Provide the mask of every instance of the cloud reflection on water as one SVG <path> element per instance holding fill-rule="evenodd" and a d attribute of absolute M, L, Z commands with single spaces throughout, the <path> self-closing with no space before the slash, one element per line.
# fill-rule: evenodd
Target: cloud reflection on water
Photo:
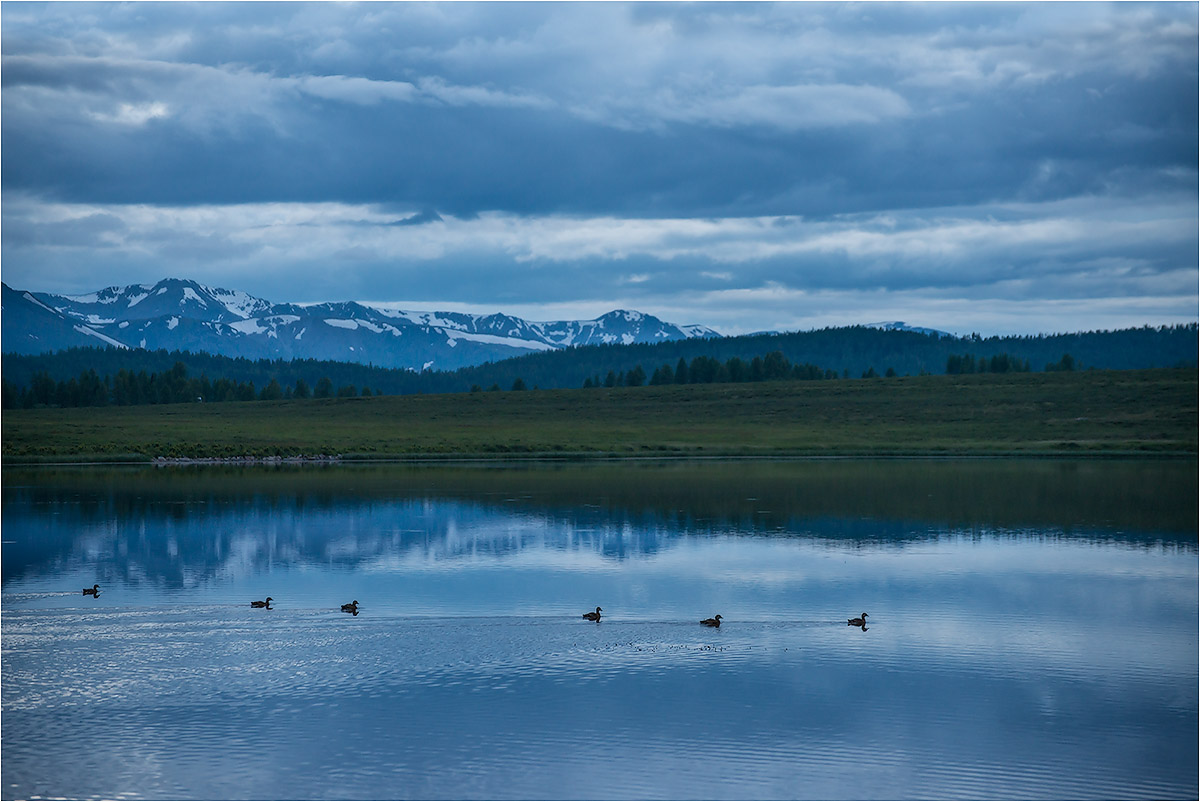
<path fill-rule="evenodd" d="M 1193 463 L 893 463 L 528 469 L 392 468 L 283 472 L 4 472 L 3 719 L 5 795 L 195 798 L 521 798 L 1188 797 L 1196 790 L 1197 551 L 1191 509 L 1163 511 L 1196 490 Z M 869 631 L 847 627 L 844 620 L 866 609 Z M 599 625 L 579 620 L 598 603 L 606 613 Z M 273 610 L 251 610 L 248 601 L 274 597 Z M 339 612 L 352 597 L 362 604 L 357 618 Z M 104 590 L 95 600 L 78 592 L 95 580 Z M 696 622 L 720 612 L 720 631 Z"/>

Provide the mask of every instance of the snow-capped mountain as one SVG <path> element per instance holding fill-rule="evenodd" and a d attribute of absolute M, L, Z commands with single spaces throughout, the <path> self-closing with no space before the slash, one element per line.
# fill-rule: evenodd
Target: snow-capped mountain
<path fill-rule="evenodd" d="M 537 322 L 502 314 L 480 315 L 446 312 L 399 311 L 353 302 L 338 302 L 309 305 L 277 304 L 234 290 L 208 287 L 190 280 L 166 279 L 155 284 L 112 287 L 82 296 L 64 296 L 3 288 L 3 351 L 21 353 L 38 353 L 74 346 L 100 346 L 197 351 L 252 358 L 307 358 L 337 360 L 413 369 L 452 369 L 532 352 L 580 345 L 648 343 L 720 335 L 700 325 L 679 326 L 636 311 L 616 310 L 593 320 Z"/>
<path fill-rule="evenodd" d="M 865 327 L 885 330 L 906 331 L 941 337 L 944 336 L 954 336 L 949 333 L 932 328 L 911 326 L 902 321 L 890 321 L 865 324 Z"/>

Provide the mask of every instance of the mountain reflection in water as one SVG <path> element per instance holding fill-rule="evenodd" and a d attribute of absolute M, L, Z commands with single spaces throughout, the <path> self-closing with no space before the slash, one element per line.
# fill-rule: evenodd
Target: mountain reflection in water
<path fill-rule="evenodd" d="M 608 466 L 560 466 L 552 469 L 420 468 L 397 466 L 217 468 L 7 470 L 4 485 L 5 516 L 39 523 L 6 535 L 3 568 L 4 582 L 84 555 L 110 576 L 179 588 L 236 569 L 247 571 L 290 564 L 352 568 L 385 559 L 432 562 L 509 555 L 534 548 L 570 553 L 589 552 L 615 560 L 646 558 L 689 538 L 731 534 L 803 538 L 843 546 L 849 544 L 902 546 L 949 533 L 971 536 L 1102 539 L 1139 543 L 1195 544 L 1197 496 L 1195 466 L 1180 463 L 948 461 L 893 461 Z"/>

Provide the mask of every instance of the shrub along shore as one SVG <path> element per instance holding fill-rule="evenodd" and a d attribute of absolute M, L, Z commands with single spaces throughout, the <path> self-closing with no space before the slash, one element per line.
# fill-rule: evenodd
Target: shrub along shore
<path fill-rule="evenodd" d="M 3 416 L 2 453 L 5 464 L 46 461 L 147 461 L 155 459 L 329 458 L 698 457 L 1040 455 L 1195 455 L 1197 451 L 1197 370 L 1160 370 L 945 375 L 810 382 L 772 381 L 749 384 L 672 385 L 573 390 L 518 391 L 212 404 L 198 403 L 127 407 L 7 410 Z"/>

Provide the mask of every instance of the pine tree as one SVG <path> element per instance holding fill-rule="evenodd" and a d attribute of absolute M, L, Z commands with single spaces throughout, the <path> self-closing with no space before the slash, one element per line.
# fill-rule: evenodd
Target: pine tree
<path fill-rule="evenodd" d="M 691 377 L 689 376 L 688 365 L 684 357 L 681 357 L 677 363 L 674 374 L 674 381 L 678 384 L 684 384 L 688 383 Z"/>
<path fill-rule="evenodd" d="M 280 400 L 283 396 L 283 390 L 277 379 L 272 378 L 270 382 L 261 392 L 259 396 L 260 400 Z"/>

